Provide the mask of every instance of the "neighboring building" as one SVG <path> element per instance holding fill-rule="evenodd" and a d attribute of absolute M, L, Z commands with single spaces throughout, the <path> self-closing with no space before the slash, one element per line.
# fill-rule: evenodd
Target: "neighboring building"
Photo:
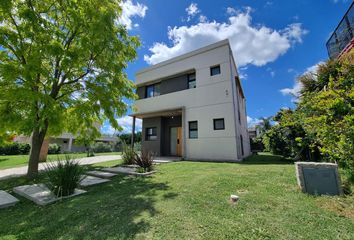
<path fill-rule="evenodd" d="M 135 117 L 142 119 L 142 149 L 152 151 L 158 156 L 180 156 L 189 160 L 238 161 L 250 155 L 250 145 L 247 126 L 245 99 L 228 39 L 219 42 L 146 68 L 136 73 L 137 93 L 140 99 L 136 101 L 137 111 L 132 115 L 135 123 Z"/>
<path fill-rule="evenodd" d="M 260 135 L 260 131 L 258 127 L 256 126 L 252 127 L 249 127 L 248 130 L 249 138 L 251 139 L 256 138 Z"/>
<path fill-rule="evenodd" d="M 340 57 L 340 56 L 354 48 L 354 0 L 351 5 L 338 25 L 327 42 L 326 45 L 328 52 L 330 58 L 332 59 Z"/>
<path fill-rule="evenodd" d="M 66 152 L 85 152 L 87 148 L 83 145 L 76 142 L 76 138 L 78 137 L 70 133 L 64 133 L 61 135 L 56 137 L 52 137 L 48 139 L 49 140 L 45 142 L 51 144 L 55 143 L 61 146 L 61 152 L 65 153 Z M 118 141 L 118 139 L 116 136 L 102 135 L 94 141 L 97 142 L 103 142 L 109 144 L 113 147 Z M 24 136 L 19 136 L 14 139 L 14 141 L 19 142 L 26 143 L 30 143 L 30 137 Z"/>

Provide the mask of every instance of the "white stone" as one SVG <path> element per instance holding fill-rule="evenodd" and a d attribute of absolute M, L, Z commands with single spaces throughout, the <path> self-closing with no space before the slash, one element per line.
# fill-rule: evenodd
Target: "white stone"
<path fill-rule="evenodd" d="M 235 195 L 231 195 L 230 198 L 231 201 L 233 202 L 237 202 L 239 200 L 239 196 Z"/>
<path fill-rule="evenodd" d="M 4 208 L 8 207 L 13 206 L 18 202 L 19 202 L 19 200 L 8 193 L 4 191 L 0 190 L 0 208 Z"/>
<path fill-rule="evenodd" d="M 110 178 L 116 176 L 117 174 L 101 171 L 93 170 L 95 171 L 89 171 L 85 173 L 88 175 L 90 175 L 95 177 L 104 178 Z"/>
<path fill-rule="evenodd" d="M 136 170 L 135 168 L 127 167 L 114 167 L 112 168 L 103 168 L 102 171 L 105 171 L 113 173 L 118 173 L 131 175 L 138 176 L 148 176 L 156 172 L 156 171 L 147 172 L 143 173 L 136 172 Z"/>
<path fill-rule="evenodd" d="M 48 187 L 44 184 L 36 184 L 32 185 L 26 185 L 15 187 L 13 190 L 15 193 L 28 199 L 36 203 L 36 204 L 44 206 L 45 205 L 58 201 L 58 200 L 71 197 L 85 193 L 86 191 L 79 189 L 75 189 L 75 190 L 74 194 L 65 197 L 59 198 L 52 193 Z"/>
<path fill-rule="evenodd" d="M 80 183 L 80 186 L 84 187 L 88 186 L 95 185 L 111 181 L 108 179 L 104 179 L 97 177 L 84 175 L 83 178 Z"/>

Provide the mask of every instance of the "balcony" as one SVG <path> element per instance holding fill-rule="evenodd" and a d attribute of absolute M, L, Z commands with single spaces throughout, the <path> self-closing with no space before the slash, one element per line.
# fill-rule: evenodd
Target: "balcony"
<path fill-rule="evenodd" d="M 353 43 L 354 25 L 354 2 L 353 2 L 341 21 L 327 42 L 326 45 L 329 56 L 332 59 L 339 57 L 342 53 L 348 51 L 352 46 L 353 48 L 354 41 Z"/>

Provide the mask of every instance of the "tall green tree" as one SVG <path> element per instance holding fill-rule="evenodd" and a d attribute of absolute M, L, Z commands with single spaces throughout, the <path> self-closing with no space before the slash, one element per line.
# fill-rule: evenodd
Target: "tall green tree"
<path fill-rule="evenodd" d="M 271 121 L 272 119 L 272 117 L 261 117 L 259 122 L 257 126 L 256 126 L 260 132 L 261 134 L 261 135 L 265 133 L 266 132 L 271 129 L 272 125 Z"/>
<path fill-rule="evenodd" d="M 75 133 L 89 129 L 94 129 L 94 123 L 108 119 L 114 128 L 120 129 L 115 118 L 125 113 L 128 107 L 122 99 L 135 99 L 134 84 L 128 80 L 124 70 L 129 62 L 136 58 L 136 48 L 140 45 L 137 37 L 128 35 L 126 28 L 118 22 L 122 11 L 119 0 L 43 0 L 39 1 L 31 0 L 1 0 L 0 5 L 0 120 L 2 129 L 32 136 L 27 176 L 32 177 L 38 173 L 38 160 L 41 146 L 46 135 L 57 135 L 66 130 Z"/>

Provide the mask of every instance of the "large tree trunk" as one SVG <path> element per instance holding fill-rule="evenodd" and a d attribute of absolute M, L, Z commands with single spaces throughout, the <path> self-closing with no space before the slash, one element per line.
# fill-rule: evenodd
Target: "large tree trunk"
<path fill-rule="evenodd" d="M 29 159 L 27 175 L 28 178 L 32 178 L 36 176 L 38 173 L 38 169 L 40 154 L 41 148 L 47 131 L 47 127 L 43 128 L 45 129 L 40 129 L 38 128 L 34 129 L 32 133 L 31 144 L 31 149 Z"/>

